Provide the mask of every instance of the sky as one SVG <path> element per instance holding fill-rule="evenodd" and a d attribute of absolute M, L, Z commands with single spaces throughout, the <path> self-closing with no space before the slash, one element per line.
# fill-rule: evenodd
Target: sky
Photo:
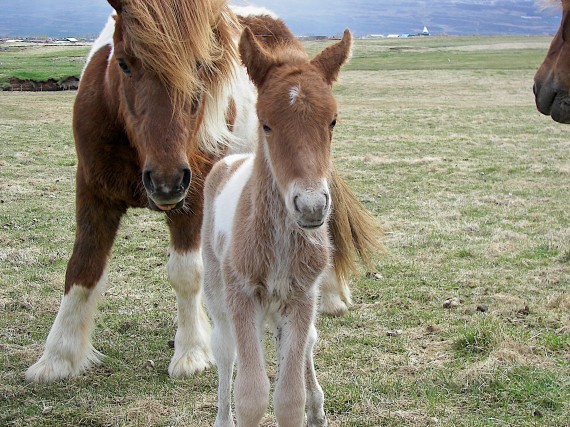
<path fill-rule="evenodd" d="M 538 0 L 324 0 L 230 0 L 235 4 L 242 5 L 253 4 L 269 8 L 281 16 L 296 35 L 338 35 L 348 26 L 358 37 L 369 34 L 396 34 L 421 32 L 426 25 L 432 34 L 460 35 L 465 34 L 553 34 L 559 25 L 560 13 L 556 9 L 542 10 L 537 6 Z M 0 0 L 0 36 L 42 36 L 63 37 L 97 35 L 104 24 L 111 9 L 106 0 L 6 0 Z"/>

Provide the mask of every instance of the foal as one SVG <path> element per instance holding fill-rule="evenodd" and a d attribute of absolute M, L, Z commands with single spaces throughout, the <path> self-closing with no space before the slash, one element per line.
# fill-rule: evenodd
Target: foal
<path fill-rule="evenodd" d="M 274 398 L 274 410 L 279 426 L 303 426 L 305 409 L 309 426 L 326 426 L 323 392 L 315 376 L 312 353 L 316 339 L 315 316 L 319 283 L 331 267 L 331 246 L 327 220 L 331 211 L 330 179 L 332 171 L 331 158 L 331 137 L 336 122 L 337 108 L 331 87 L 349 54 L 352 38 L 347 29 L 341 41 L 326 49 L 310 62 L 300 43 L 293 38 L 261 44 L 247 27 L 242 34 L 239 47 L 242 60 L 258 92 L 259 142 L 255 155 L 230 155 L 215 165 L 205 182 L 205 207 L 202 237 L 204 268 L 204 288 L 207 306 L 213 321 L 212 348 L 219 376 L 217 427 L 234 426 L 230 400 L 234 360 L 237 352 L 237 374 L 234 394 L 238 426 L 257 426 L 268 406 L 270 385 L 266 372 L 261 341 L 266 320 L 270 321 L 276 337 L 277 375 Z"/>

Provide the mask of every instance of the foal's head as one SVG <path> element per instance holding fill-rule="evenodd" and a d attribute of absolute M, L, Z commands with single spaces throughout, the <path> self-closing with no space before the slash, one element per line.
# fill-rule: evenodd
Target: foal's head
<path fill-rule="evenodd" d="M 184 202 L 199 153 L 197 132 L 203 119 L 205 92 L 228 75 L 232 52 L 237 58 L 237 52 L 232 43 L 229 28 L 224 27 L 223 10 L 225 4 L 224 0 L 108 0 L 116 11 L 113 55 L 107 71 L 117 84 L 115 88 L 119 95 L 119 110 L 123 117 L 130 143 L 138 153 L 143 182 L 151 208 L 165 210 L 181 207 Z"/>
<path fill-rule="evenodd" d="M 543 62 L 537 71 L 534 78 L 534 90 L 536 105 L 540 112 L 547 115 L 551 115 L 552 119 L 558 122 L 565 123 L 570 123 L 570 0 L 561 0 L 562 6 L 562 18 L 560 26 L 552 41 L 547 54 Z"/>
<path fill-rule="evenodd" d="M 332 84 L 336 79 L 341 67 L 349 55 L 352 41 L 350 32 L 346 30 L 341 41 L 327 48 L 309 62 L 301 46 L 294 42 L 280 47 L 268 49 L 258 42 L 247 27 L 242 34 L 239 47 L 242 60 L 258 90 L 257 112 L 260 122 L 261 143 L 266 160 L 269 164 L 279 191 L 283 198 L 289 215 L 298 226 L 305 229 L 319 228 L 326 220 L 331 208 L 331 200 L 328 183 L 331 163 L 331 140 L 337 117 L 337 105 L 332 92 Z"/>

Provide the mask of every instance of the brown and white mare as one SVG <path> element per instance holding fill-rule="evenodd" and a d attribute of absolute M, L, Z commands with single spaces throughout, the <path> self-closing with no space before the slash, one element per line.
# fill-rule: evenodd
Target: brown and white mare
<path fill-rule="evenodd" d="M 105 290 L 107 261 L 122 217 L 130 207 L 145 207 L 165 213 L 170 234 L 169 260 L 166 266 L 168 278 L 176 293 L 178 314 L 174 353 L 168 371 L 174 377 L 188 376 L 207 367 L 212 359 L 209 343 L 210 325 L 201 305 L 202 262 L 200 248 L 203 201 L 203 182 L 213 163 L 224 153 L 250 151 L 257 141 L 256 90 L 240 62 L 236 43 L 243 28 L 224 0 L 109 0 L 115 11 L 90 52 L 74 105 L 73 128 L 78 160 L 76 179 L 76 235 L 72 254 L 67 266 L 64 295 L 41 356 L 25 373 L 28 381 L 49 382 L 77 375 L 102 358 L 90 343 L 97 300 Z M 356 206 L 349 217 L 341 208 L 334 212 L 330 222 L 335 248 L 335 271 L 328 275 L 322 290 L 322 310 L 332 314 L 344 313 L 349 303 L 348 276 L 358 258 L 377 248 L 377 229 L 372 218 L 349 190 L 343 180 L 337 179 L 334 184 L 349 191 L 333 191 L 332 197 L 347 197 L 347 205 Z"/>
<path fill-rule="evenodd" d="M 534 76 L 534 84 L 533 88 L 537 108 L 542 114 L 550 115 L 553 120 L 562 123 L 570 123 L 570 0 L 550 0 L 544 2 L 554 5 L 560 4 L 562 8 L 562 19 L 558 30 L 551 42 L 547 55 Z"/>
<path fill-rule="evenodd" d="M 278 426 L 301 427 L 304 423 L 306 407 L 308 426 L 326 426 L 323 392 L 316 378 L 313 362 L 313 349 L 317 336 L 315 320 L 320 283 L 332 268 L 332 247 L 328 220 L 331 210 L 336 208 L 331 193 L 331 183 L 334 179 L 331 156 L 331 141 L 337 118 L 337 107 L 331 87 L 349 54 L 352 40 L 348 29 L 340 41 L 309 60 L 302 46 L 283 24 L 281 30 L 268 36 L 264 31 L 259 42 L 248 27 L 242 34 L 239 47 L 243 63 L 258 90 L 259 143 L 255 154 L 229 156 L 216 164 L 206 179 L 204 221 L 202 231 L 205 300 L 213 322 L 212 347 L 219 377 L 217 427 L 234 426 L 231 404 L 231 395 L 234 360 L 238 357 L 234 394 L 238 426 L 257 426 L 268 406 L 270 385 L 266 372 L 262 344 L 265 322 L 270 321 L 276 338 L 277 374 L 273 403 Z"/>
<path fill-rule="evenodd" d="M 169 367 L 169 374 L 176 377 L 189 375 L 208 366 L 211 359 L 209 344 L 209 323 L 201 305 L 201 280 L 200 229 L 202 220 L 203 182 L 213 163 L 233 137 L 227 123 L 248 122 L 248 117 L 237 118 L 239 97 L 230 95 L 249 83 L 246 74 L 240 70 L 235 38 L 240 32 L 240 25 L 223 0 L 140 0 L 109 0 L 115 11 L 93 48 L 83 72 L 73 111 L 73 128 L 78 160 L 76 179 L 76 237 L 65 278 L 65 292 L 56 318 L 48 336 L 43 355 L 25 374 L 28 381 L 47 382 L 76 375 L 93 363 L 99 362 L 100 354 L 91 346 L 90 338 L 97 298 L 104 291 L 106 266 L 121 218 L 130 207 L 147 207 L 165 213 L 170 233 L 170 255 L 166 268 L 170 282 L 176 291 L 178 310 L 178 328 L 175 338 L 175 352 Z M 254 93 L 242 101 L 251 104 L 255 99 Z"/>

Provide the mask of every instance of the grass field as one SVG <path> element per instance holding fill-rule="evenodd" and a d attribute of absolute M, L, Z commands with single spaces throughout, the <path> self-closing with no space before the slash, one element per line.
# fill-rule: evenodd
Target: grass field
<path fill-rule="evenodd" d="M 45 81 L 51 78 L 57 81 L 61 81 L 68 77 L 75 76 L 79 77 L 80 72 L 90 47 L 82 46 L 51 46 L 47 47 L 42 45 L 26 44 L 23 45 L 19 44 L 9 44 L 3 47 L 0 51 L 0 90 L 9 85 L 9 78 L 14 77 L 24 80 Z"/>
<path fill-rule="evenodd" d="M 387 227 L 386 254 L 376 260 L 376 274 L 353 277 L 354 305 L 345 317 L 318 319 L 320 337 L 315 356 L 317 374 L 325 393 L 325 411 L 332 426 L 570 426 L 570 126 L 558 124 L 535 111 L 531 80 L 548 47 L 548 37 L 431 38 L 357 41 L 351 62 L 344 70 L 336 90 L 341 112 L 334 140 L 334 160 L 360 198 Z M 175 332 L 175 299 L 164 270 L 168 240 L 164 219 L 157 213 L 134 209 L 125 217 L 109 267 L 109 287 L 100 305 L 93 342 L 107 357 L 104 364 L 77 378 L 49 385 L 26 384 L 22 373 L 39 356 L 61 298 L 66 263 L 73 245 L 75 155 L 70 124 L 74 93 L 5 93 L 0 93 L 0 313 L 0 426 L 204 426 L 214 424 L 217 382 L 215 368 L 188 380 L 171 380 L 165 371 L 173 351 L 168 344 Z M 275 425 L 270 411 L 263 426 Z M 317 43 L 309 43 L 310 52 L 322 47 Z"/>

